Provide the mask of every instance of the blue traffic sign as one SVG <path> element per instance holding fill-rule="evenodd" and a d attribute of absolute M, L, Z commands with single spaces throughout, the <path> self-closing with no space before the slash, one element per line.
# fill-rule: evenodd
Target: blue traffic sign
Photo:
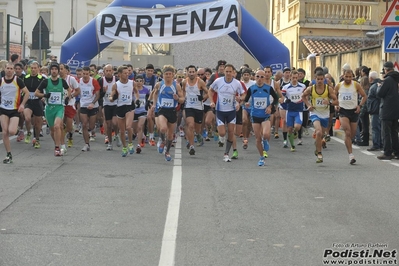
<path fill-rule="evenodd" d="M 384 30 L 384 52 L 387 53 L 399 53 L 399 27 L 386 27 Z"/>

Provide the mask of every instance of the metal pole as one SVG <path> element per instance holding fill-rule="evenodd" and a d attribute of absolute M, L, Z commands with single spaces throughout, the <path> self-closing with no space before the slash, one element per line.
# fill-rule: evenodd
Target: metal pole
<path fill-rule="evenodd" d="M 72 37 L 73 33 L 73 16 L 74 18 L 73 13 L 73 0 L 71 0 L 71 26 L 70 33 L 70 37 Z"/>
<path fill-rule="evenodd" d="M 388 1 L 390 0 L 385 0 L 386 6 L 386 13 L 388 10 Z M 388 60 L 388 53 L 385 53 L 385 62 L 389 61 Z M 385 43 L 384 44 L 385 46 Z"/>
<path fill-rule="evenodd" d="M 25 58 L 26 56 L 25 52 L 26 46 L 26 32 L 23 32 L 23 39 L 22 54 L 22 58 Z"/>
<path fill-rule="evenodd" d="M 42 47 L 41 49 L 42 43 L 41 44 L 42 36 L 42 18 L 40 15 L 39 20 L 39 55 L 38 60 L 41 65 L 42 63 Z"/>
<path fill-rule="evenodd" d="M 7 32 L 6 49 L 6 60 L 9 61 L 10 59 L 10 16 L 8 13 L 7 18 Z"/>

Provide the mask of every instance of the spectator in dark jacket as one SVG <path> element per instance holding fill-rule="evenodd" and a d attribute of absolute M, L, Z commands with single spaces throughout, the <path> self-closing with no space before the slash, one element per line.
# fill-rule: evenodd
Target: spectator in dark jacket
<path fill-rule="evenodd" d="M 381 86 L 382 82 L 383 81 L 379 78 L 379 74 L 375 71 L 371 71 L 369 74 L 369 81 L 371 85 L 368 91 L 368 96 L 366 104 L 368 112 L 371 116 L 372 143 L 373 143 L 372 147 L 366 150 L 370 151 L 374 151 L 381 150 L 383 147 L 381 133 L 381 121 L 379 117 L 380 100 L 377 96 L 377 88 Z"/>
<path fill-rule="evenodd" d="M 391 160 L 395 155 L 395 159 L 399 159 L 399 147 L 398 132 L 399 124 L 398 126 L 399 112 L 399 91 L 398 93 L 399 73 L 394 70 L 394 66 L 392 62 L 388 61 L 384 65 L 384 70 L 386 74 L 384 77 L 384 81 L 382 85 L 377 92 L 377 97 L 381 98 L 380 109 L 380 118 L 382 122 L 383 146 L 384 150 L 384 154 L 376 158 L 384 160 Z"/>

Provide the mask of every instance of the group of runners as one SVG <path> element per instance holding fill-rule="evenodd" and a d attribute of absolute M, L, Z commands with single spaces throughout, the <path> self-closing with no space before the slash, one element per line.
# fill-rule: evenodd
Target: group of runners
<path fill-rule="evenodd" d="M 121 66 L 116 69 L 111 65 L 104 66 L 102 70 L 103 76 L 98 76 L 96 66 L 85 67 L 77 70 L 77 76 L 71 76 L 68 65 L 55 63 L 49 66 L 49 78 L 40 74 L 40 65 L 33 61 L 30 66 L 30 73 L 26 75 L 18 74 L 13 63 L 6 64 L 5 76 L 1 78 L 0 90 L 1 96 L 0 117 L 3 134 L 3 142 L 7 153 L 3 163 L 12 163 L 10 136 L 18 134 L 18 123 L 21 131 L 24 123 L 27 132 L 24 141 L 33 145 L 35 149 L 40 149 L 40 133 L 44 116 L 54 142 L 54 156 L 63 156 L 73 144 L 74 125 L 80 125 L 84 141 L 83 152 L 90 151 L 90 140 L 94 140 L 96 123 L 100 125 L 101 131 L 105 136 L 106 150 L 114 150 L 113 144 L 123 147 L 121 153 L 124 158 L 129 154 L 140 153 L 146 142 L 152 146 L 157 145 L 158 153 L 163 153 L 166 161 L 171 161 L 170 150 L 178 135 L 185 136 L 189 155 L 195 155 L 195 141 L 199 146 L 212 137 L 217 138 L 219 147 L 224 147 L 223 161 L 228 162 L 238 157 L 237 144 L 238 136 L 243 138 L 242 148 L 247 149 L 251 132 L 253 132 L 259 156 L 258 165 L 263 166 L 268 155 L 271 135 L 279 139 L 279 125 L 282 124 L 283 138 L 283 147 L 296 152 L 295 137 L 300 138 L 296 145 L 301 145 L 302 126 L 307 125 L 308 119 L 313 122 L 314 130 L 316 163 L 323 163 L 322 150 L 326 145 L 329 128 L 331 124 L 331 109 L 339 112 L 342 128 L 348 134 L 345 141 L 351 165 L 356 162 L 352 149 L 351 138 L 355 135 L 357 118 L 360 108 L 366 101 L 367 97 L 359 84 L 353 80 L 353 72 L 349 70 L 344 71 L 344 80 L 334 86 L 320 68 L 315 69 L 315 79 L 307 82 L 304 69 L 292 70 L 287 68 L 274 74 L 270 66 L 253 71 L 244 65 L 239 71 L 232 65 L 223 60 L 219 60 L 214 74 L 210 68 L 198 68 L 192 64 L 183 70 L 177 70 L 171 65 L 164 66 L 162 70 L 162 78 L 154 72 L 154 66 L 149 64 L 143 73 L 138 73 L 133 78 L 131 66 Z M 155 140 L 155 127 L 159 136 L 158 145 Z M 362 101 L 358 103 L 358 95 L 362 96 Z M 137 144 L 132 144 L 135 137 Z"/>

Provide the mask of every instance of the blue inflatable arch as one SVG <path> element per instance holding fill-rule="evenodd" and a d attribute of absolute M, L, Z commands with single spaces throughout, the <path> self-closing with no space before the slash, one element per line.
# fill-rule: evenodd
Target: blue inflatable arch
<path fill-rule="evenodd" d="M 270 65 L 274 71 L 290 66 L 290 58 L 288 48 L 284 45 L 267 30 L 247 11 L 241 5 L 241 31 L 239 36 L 234 32 L 228 35 L 233 39 L 244 49 L 249 53 L 263 66 Z M 61 52 L 60 61 L 64 63 L 68 63 L 72 69 L 78 67 L 87 66 L 94 57 L 113 42 L 100 44 L 97 37 L 96 22 L 95 18 L 86 25 L 62 45 Z M 184 5 L 208 2 L 214 2 L 207 0 L 119 0 L 115 0 L 108 7 L 125 6 L 143 8 L 150 8 L 158 4 L 161 4 L 166 7 L 173 7 L 179 5 Z"/>

